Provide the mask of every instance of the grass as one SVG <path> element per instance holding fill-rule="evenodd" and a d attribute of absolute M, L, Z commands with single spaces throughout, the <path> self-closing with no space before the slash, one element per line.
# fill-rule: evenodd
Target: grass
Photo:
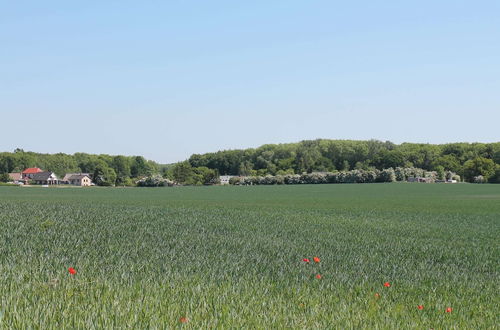
<path fill-rule="evenodd" d="M 494 328 L 499 324 L 500 185 L 365 184 L 361 185 L 146 188 L 107 188 L 67 189 L 0 187 L 0 328 L 217 328 L 221 327 L 250 328 Z M 74 267 L 78 273 L 73 276 L 68 273 L 68 267 Z M 319 265 L 312 262 L 314 255 L 321 258 Z M 311 258 L 311 264 L 301 262 L 306 257 Z M 392 283 L 388 289 L 382 285 L 385 281 Z M 444 312 L 447 307 L 453 307 L 453 313 Z M 180 323 L 181 316 L 187 318 L 187 323 Z M 424 305 L 424 310 L 418 310 L 416 305 Z"/>

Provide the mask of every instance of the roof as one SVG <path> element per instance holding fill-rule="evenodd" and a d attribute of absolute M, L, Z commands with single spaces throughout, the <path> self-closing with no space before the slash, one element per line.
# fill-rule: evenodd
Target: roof
<path fill-rule="evenodd" d="M 90 174 L 88 173 L 67 173 L 64 177 L 62 181 L 68 181 L 70 180 L 72 176 L 77 176 L 79 175 L 84 176 L 88 176 L 90 179 Z"/>
<path fill-rule="evenodd" d="M 76 174 L 71 176 L 67 179 L 70 180 L 80 180 L 86 177 L 90 179 L 90 176 L 86 174 Z"/>
<path fill-rule="evenodd" d="M 23 174 L 31 174 L 44 172 L 39 168 L 27 168 L 29 169 L 25 169 L 22 173 Z"/>
<path fill-rule="evenodd" d="M 9 173 L 9 176 L 11 180 L 17 181 L 22 179 L 22 173 Z"/>
<path fill-rule="evenodd" d="M 32 180 L 39 181 L 45 181 L 49 179 L 54 173 L 52 172 L 41 172 L 33 175 Z"/>

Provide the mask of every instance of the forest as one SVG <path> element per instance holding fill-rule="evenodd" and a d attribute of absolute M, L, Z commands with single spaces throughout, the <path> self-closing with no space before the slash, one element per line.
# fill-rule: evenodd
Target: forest
<path fill-rule="evenodd" d="M 219 151 L 210 153 L 192 155 L 188 160 L 168 165 L 162 165 L 141 156 L 132 156 L 78 153 L 71 155 L 62 153 L 46 154 L 25 151 L 21 149 L 0 153 L 0 175 L 23 170 L 29 167 L 36 167 L 56 173 L 60 177 L 67 173 L 76 172 L 90 173 L 97 185 L 135 185 L 138 179 L 155 176 L 165 178 L 175 183 L 196 185 L 216 183 L 219 175 L 231 175 L 260 177 L 293 175 L 320 172 L 336 173 L 356 170 L 367 171 L 402 168 L 415 168 L 439 173 L 452 172 L 458 174 L 464 181 L 473 182 L 475 178 L 480 177 L 489 182 L 500 183 L 500 142 L 492 143 L 466 143 L 426 144 L 408 143 L 396 144 L 389 141 L 367 140 L 336 140 L 318 139 L 284 144 L 267 144 L 257 148 Z"/>
<path fill-rule="evenodd" d="M 418 168 L 428 171 L 435 171 L 439 173 L 450 171 L 456 173 L 466 180 L 472 182 L 474 177 L 481 176 L 493 183 L 500 181 L 500 142 L 494 143 L 464 143 L 430 144 L 405 143 L 397 144 L 387 141 L 370 140 L 366 141 L 317 139 L 285 144 L 267 144 L 255 149 L 231 150 L 192 155 L 188 160 L 192 167 L 205 167 L 217 170 L 220 174 L 250 176 L 282 175 L 318 172 L 331 172 L 357 170 L 366 170 L 396 168 Z"/>

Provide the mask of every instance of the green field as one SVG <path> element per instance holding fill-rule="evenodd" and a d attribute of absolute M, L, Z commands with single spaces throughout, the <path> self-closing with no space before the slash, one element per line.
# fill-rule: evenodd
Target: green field
<path fill-rule="evenodd" d="M 495 328 L 499 325 L 500 289 L 500 185 L 378 184 L 350 185 L 257 186 L 245 187 L 113 188 L 69 189 L 0 187 L 0 328 L 159 328 L 174 327 L 197 328 L 388 328 Z M 70 275 L 67 267 L 74 267 L 78 274 Z M 318 265 L 312 262 L 314 255 L 322 259 Z M 311 258 L 310 264 L 303 263 L 302 258 Z M 387 280 L 392 287 L 383 287 Z M 188 321 L 179 323 L 182 316 Z"/>

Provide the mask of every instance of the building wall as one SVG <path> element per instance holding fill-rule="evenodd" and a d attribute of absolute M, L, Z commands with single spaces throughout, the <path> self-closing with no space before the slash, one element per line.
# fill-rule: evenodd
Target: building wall
<path fill-rule="evenodd" d="M 74 180 L 70 180 L 70 182 L 72 185 L 81 186 L 90 186 L 91 184 L 91 180 L 88 178 L 86 177 L 80 180 L 76 179 Z"/>

